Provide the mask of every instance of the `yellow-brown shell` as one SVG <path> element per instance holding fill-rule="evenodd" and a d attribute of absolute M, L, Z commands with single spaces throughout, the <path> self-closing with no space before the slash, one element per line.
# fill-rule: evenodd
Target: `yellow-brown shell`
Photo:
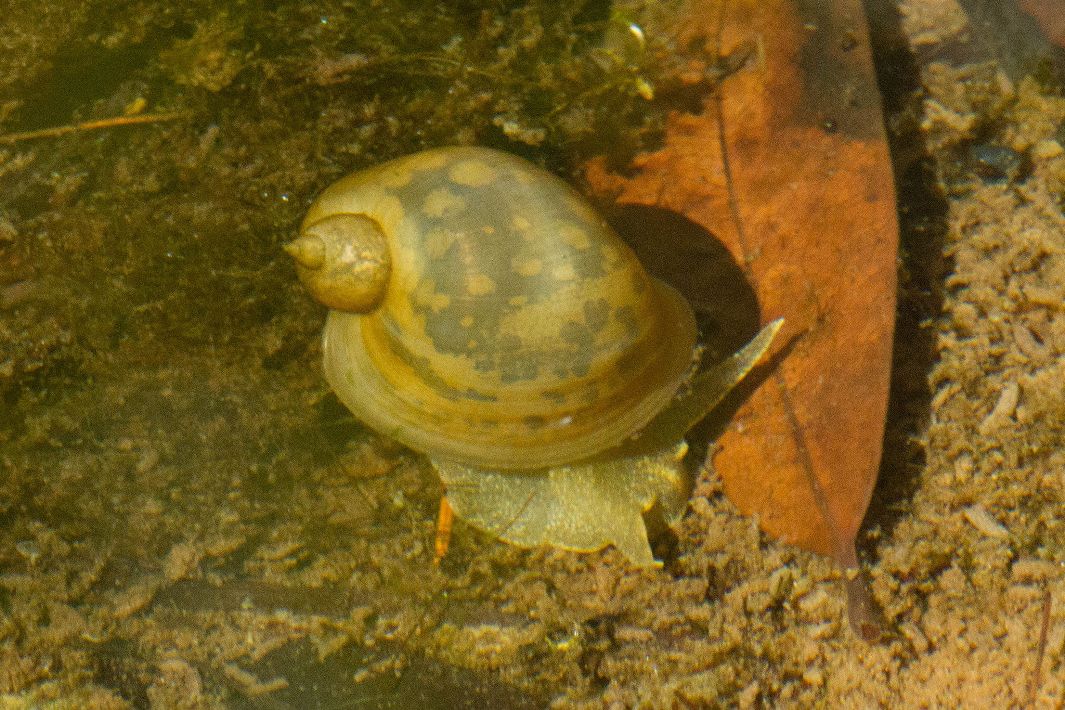
<path fill-rule="evenodd" d="M 672 399 L 690 368 L 696 332 L 691 309 L 678 293 L 646 273 L 632 252 L 592 208 L 563 181 L 515 156 L 483 148 L 444 148 L 411 155 L 349 176 L 329 187 L 310 208 L 302 230 L 338 215 L 361 215 L 375 222 L 385 236 L 391 266 L 384 292 L 369 313 L 330 311 L 324 335 L 325 375 L 341 401 L 369 426 L 435 459 L 491 469 L 536 469 L 581 460 L 613 447 L 641 429 Z"/>

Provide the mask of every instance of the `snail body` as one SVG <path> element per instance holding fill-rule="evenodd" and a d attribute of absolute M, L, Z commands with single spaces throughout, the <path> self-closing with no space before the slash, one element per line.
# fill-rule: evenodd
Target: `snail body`
<path fill-rule="evenodd" d="M 676 417 L 675 395 L 690 376 L 695 362 L 696 328 L 691 308 L 675 290 L 647 274 L 633 253 L 596 212 L 563 181 L 517 157 L 487 148 L 457 147 L 425 151 L 350 175 L 327 188 L 310 208 L 297 239 L 286 247 L 310 293 L 329 308 L 323 343 L 325 376 L 340 400 L 364 423 L 428 457 L 445 483 L 454 512 L 476 526 L 521 545 L 547 544 L 586 551 L 613 543 L 638 564 L 653 564 L 641 514 L 659 500 L 670 513 L 683 508 L 688 482 L 681 462 L 690 416 Z M 714 404 L 735 383 L 722 381 L 710 389 Z M 768 339 L 757 353 L 747 352 L 743 374 L 768 346 Z"/>

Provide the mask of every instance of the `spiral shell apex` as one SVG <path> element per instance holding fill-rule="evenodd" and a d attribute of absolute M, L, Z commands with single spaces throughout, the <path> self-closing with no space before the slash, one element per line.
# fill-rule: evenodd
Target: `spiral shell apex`
<path fill-rule="evenodd" d="M 563 181 L 515 156 L 483 148 L 444 148 L 412 155 L 351 175 L 328 188 L 311 207 L 298 239 L 287 247 L 311 293 L 330 308 L 324 342 L 326 376 L 339 398 L 364 423 L 435 459 L 500 470 L 538 469 L 583 460 L 613 447 L 645 426 L 673 397 L 691 368 L 696 332 L 691 308 L 673 289 L 650 276 L 611 228 Z"/>
<path fill-rule="evenodd" d="M 316 299 L 330 308 L 343 311 L 362 313 L 372 310 L 383 296 L 391 272 L 391 259 L 386 236 L 375 222 L 362 214 L 336 214 L 304 227 L 299 238 L 284 247 L 294 259 L 301 279 Z"/>

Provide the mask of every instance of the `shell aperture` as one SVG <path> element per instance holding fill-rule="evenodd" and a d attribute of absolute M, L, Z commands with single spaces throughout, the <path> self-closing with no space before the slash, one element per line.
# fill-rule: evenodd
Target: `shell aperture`
<path fill-rule="evenodd" d="M 613 543 L 635 566 L 657 566 L 648 539 L 643 515 L 657 504 L 668 524 L 676 522 L 686 507 L 692 480 L 683 460 L 687 447 L 683 434 L 701 420 L 741 381 L 765 353 L 783 322 L 780 318 L 767 326 L 737 353 L 693 378 L 688 391 L 677 399 L 649 424 L 643 433 L 588 461 L 548 468 L 535 475 L 485 470 L 445 461 L 432 460 L 447 488 L 449 501 L 459 517 L 501 539 L 525 547 L 547 544 L 576 551 L 595 551 Z"/>

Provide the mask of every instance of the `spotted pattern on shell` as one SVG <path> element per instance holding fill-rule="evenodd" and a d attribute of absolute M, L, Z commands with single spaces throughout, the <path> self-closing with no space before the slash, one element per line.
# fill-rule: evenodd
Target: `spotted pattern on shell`
<path fill-rule="evenodd" d="M 379 223 L 389 245 L 392 269 L 386 292 L 375 310 L 365 314 L 331 313 L 326 332 L 326 373 L 339 397 L 360 419 L 417 450 L 472 465 L 511 469 L 571 462 L 608 448 L 642 428 L 672 397 L 690 369 L 695 338 L 692 311 L 678 294 L 646 273 L 633 254 L 594 210 L 564 182 L 515 156 L 481 148 L 447 148 L 416 154 L 347 177 L 326 190 L 308 212 L 306 226 L 336 214 L 363 214 Z"/>

